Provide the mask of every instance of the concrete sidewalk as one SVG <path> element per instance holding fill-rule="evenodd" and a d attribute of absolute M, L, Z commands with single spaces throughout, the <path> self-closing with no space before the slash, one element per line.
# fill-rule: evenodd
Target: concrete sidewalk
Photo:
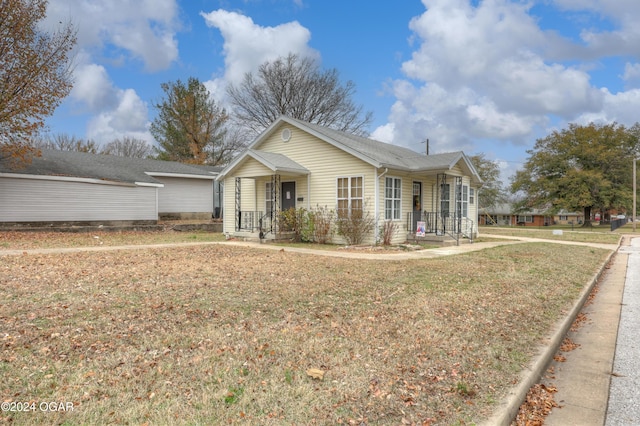
<path fill-rule="evenodd" d="M 613 258 L 596 287 L 597 292 L 590 302 L 586 303 L 581 312 L 586 318 L 579 327 L 567 333 L 567 337 L 580 346 L 575 349 L 558 353 L 566 358 L 564 362 L 551 361 L 552 373 L 546 373 L 541 382 L 558 390 L 553 399 L 560 405 L 547 416 L 544 424 L 551 426 L 601 426 L 605 424 L 611 378 L 616 347 L 616 340 L 629 255 L 624 250 L 629 244 L 629 237 L 625 237 L 623 244 Z"/>
<path fill-rule="evenodd" d="M 552 361 L 553 372 L 546 375 L 541 382 L 558 389 L 554 400 L 561 406 L 552 410 L 543 424 L 553 426 L 640 426 L 640 342 L 637 335 L 640 325 L 640 239 L 627 235 L 599 284 L 597 293 L 591 303 L 587 304 L 582 311 L 587 319 L 581 326 L 566 335 L 580 347 L 560 354 L 567 358 L 564 362 Z"/>
<path fill-rule="evenodd" d="M 640 238 L 636 238 L 631 241 L 631 245 L 623 248 L 624 252 L 628 254 L 627 272 L 624 289 L 616 347 L 616 351 L 611 382 L 606 420 L 606 426 L 631 425 L 640 425 L 640 341 L 638 333 L 640 329 Z"/>

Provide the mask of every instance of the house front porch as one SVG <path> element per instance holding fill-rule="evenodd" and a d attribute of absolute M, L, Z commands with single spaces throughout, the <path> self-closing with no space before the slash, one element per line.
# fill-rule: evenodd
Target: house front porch
<path fill-rule="evenodd" d="M 407 214 L 407 241 L 418 241 L 430 242 L 443 245 L 452 244 L 459 244 L 463 242 L 467 242 L 472 243 L 474 236 L 474 221 L 455 212 L 437 212 L 415 211 Z"/>

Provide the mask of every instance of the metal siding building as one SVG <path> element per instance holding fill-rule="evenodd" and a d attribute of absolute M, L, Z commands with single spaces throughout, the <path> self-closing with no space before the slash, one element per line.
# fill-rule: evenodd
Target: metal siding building
<path fill-rule="evenodd" d="M 0 223 L 57 222 L 109 222 L 113 221 L 156 222 L 163 213 L 170 213 L 175 216 L 196 214 L 203 218 L 211 218 L 214 212 L 214 186 L 218 168 L 162 161 L 73 152 L 42 150 L 42 156 L 33 158 L 31 163 L 18 170 L 12 169 L 0 161 Z"/>

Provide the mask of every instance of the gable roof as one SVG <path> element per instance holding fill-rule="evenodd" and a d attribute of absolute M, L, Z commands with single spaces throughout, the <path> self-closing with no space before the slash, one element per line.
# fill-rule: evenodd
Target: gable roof
<path fill-rule="evenodd" d="M 133 158 L 89 153 L 43 149 L 41 157 L 33 157 L 31 164 L 17 170 L 9 168 L 7 164 L 0 161 L 0 174 L 14 174 L 40 176 L 50 176 L 100 180 L 133 184 L 162 184 L 152 176 L 171 176 L 213 180 L 217 174 L 211 167 L 190 165 L 176 162 Z"/>
<path fill-rule="evenodd" d="M 361 160 L 378 168 L 384 168 L 412 172 L 435 171 L 445 171 L 450 170 L 457 164 L 462 161 L 467 173 L 478 183 L 483 183 L 475 168 L 465 154 L 461 151 L 442 154 L 427 155 L 421 154 L 407 148 L 374 140 L 302 121 L 285 116 L 281 116 L 273 123 L 239 156 L 220 173 L 219 180 L 242 161 L 251 152 L 265 152 L 258 149 L 259 145 L 273 134 L 279 126 L 283 122 L 298 128 Z"/>
<path fill-rule="evenodd" d="M 289 172 L 303 174 L 310 174 L 309 170 L 282 154 L 249 149 L 246 154 L 253 158 L 275 172 Z"/>

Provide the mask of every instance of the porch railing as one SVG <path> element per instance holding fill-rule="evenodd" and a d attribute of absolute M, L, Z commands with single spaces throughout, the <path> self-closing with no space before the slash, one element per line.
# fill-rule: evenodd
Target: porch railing
<path fill-rule="evenodd" d="M 263 216 L 263 212 L 257 211 L 238 211 L 236 217 L 236 231 L 258 232 L 260 229 L 260 223 Z"/>
<path fill-rule="evenodd" d="M 450 235 L 458 243 L 461 236 L 472 240 L 473 234 L 474 222 L 470 219 L 465 217 L 461 217 L 451 212 L 409 212 L 407 215 L 407 229 L 409 233 L 415 235 L 418 222 L 424 222 L 425 226 L 424 230 L 425 234 L 434 234 L 438 236 Z"/>
<path fill-rule="evenodd" d="M 273 219 L 272 214 L 270 213 L 265 214 L 261 211 L 242 211 L 237 212 L 236 223 L 236 231 L 253 232 L 251 233 L 260 232 L 260 238 L 262 238 L 269 233 L 275 234 L 277 230 L 277 221 Z"/>

